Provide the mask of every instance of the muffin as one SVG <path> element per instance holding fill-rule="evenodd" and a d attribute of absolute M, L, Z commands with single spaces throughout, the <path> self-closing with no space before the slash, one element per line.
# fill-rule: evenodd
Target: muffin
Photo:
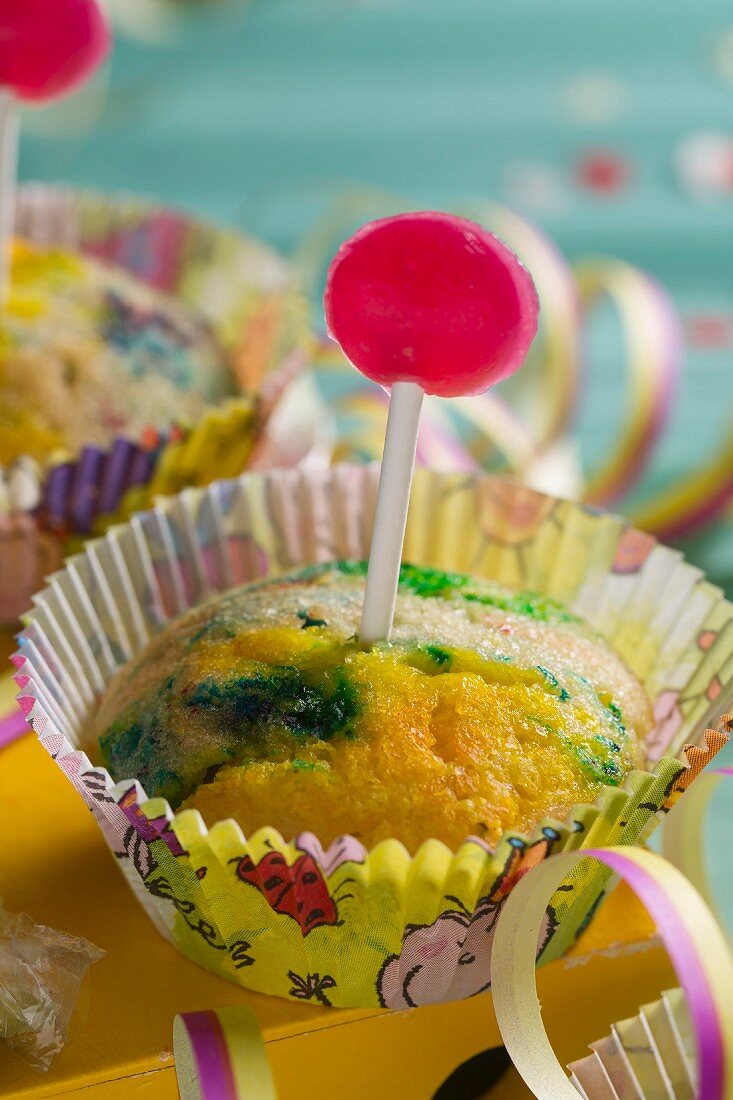
<path fill-rule="evenodd" d="M 90 736 L 115 780 L 138 777 L 149 797 L 164 796 L 173 807 L 198 808 L 207 822 L 234 818 L 247 836 L 268 824 L 289 838 L 309 829 L 325 844 L 346 833 L 368 846 L 393 836 L 413 852 L 431 836 L 455 849 L 471 834 L 494 844 L 508 828 L 527 833 L 548 814 L 562 818 L 575 803 L 592 801 L 603 785 L 617 785 L 641 759 L 640 743 L 654 724 L 650 702 L 641 684 L 606 643 L 564 607 L 548 598 L 462 575 L 408 565 L 401 570 L 392 641 L 365 649 L 356 638 L 364 593 L 365 563 L 335 562 L 237 588 L 171 622 L 108 686 Z"/>
<path fill-rule="evenodd" d="M 148 425 L 164 426 L 198 417 L 207 405 L 235 392 L 234 377 L 204 321 L 169 297 L 119 269 L 70 251 L 40 248 L 17 240 L 12 249 L 11 295 L 0 317 L 0 465 L 8 465 L 22 453 L 44 460 L 54 450 L 77 452 L 84 444 L 108 445 L 118 436 L 138 437 Z"/>
<path fill-rule="evenodd" d="M 22 710 L 60 773 L 97 822 L 118 866 L 150 920 L 149 935 L 162 935 L 191 961 L 251 991 L 337 1007 L 400 1009 L 473 995 L 491 983 L 494 933 L 506 899 L 528 870 L 561 852 L 642 844 L 727 740 L 724 730 L 708 728 L 733 691 L 733 608 L 693 565 L 618 518 L 490 476 L 415 471 L 405 536 L 405 558 L 434 569 L 404 569 L 394 644 L 364 651 L 353 645 L 363 592 L 363 565 L 322 565 L 277 581 L 279 573 L 327 559 L 358 561 L 368 554 L 380 471 L 357 465 L 253 474 L 182 493 L 87 545 L 33 601 L 15 658 Z M 561 956 L 601 906 L 609 871 L 590 859 L 561 884 L 547 910 L 537 942 L 542 965 Z M 570 810 L 489 842 L 491 817 L 522 822 L 569 802 Z M 476 662 L 501 654 L 487 675 L 472 677 L 449 650 Z M 644 694 L 614 654 L 626 662 L 656 707 L 657 724 L 640 740 L 651 719 Z M 176 791 L 177 814 L 156 797 L 156 783 Z M 126 901 L 119 926 L 145 937 Z M 170 628 L 174 616 L 217 595 L 221 598 Z M 458 712 L 451 684 L 463 692 L 459 725 L 449 728 L 446 715 Z M 489 720 L 475 718 L 479 699 L 494 696 Z M 580 729 L 569 722 L 576 705 L 591 715 Z M 42 826 L 51 834 L 65 823 L 49 812 Z M 492 578 L 496 584 L 443 574 L 440 569 Z M 527 714 L 508 733 L 510 706 Z M 515 669 L 512 696 L 497 678 Z M 362 687 L 370 670 L 385 673 L 373 688 Z M 480 784 L 488 790 L 466 797 L 459 785 Z M 324 722 L 324 691 L 331 702 L 331 726 Z M 349 687 L 363 708 L 352 718 Z M 621 781 L 638 752 L 642 766 Z M 338 672 L 326 675 L 329 646 Z M 265 755 L 280 737 L 280 758 Z"/>

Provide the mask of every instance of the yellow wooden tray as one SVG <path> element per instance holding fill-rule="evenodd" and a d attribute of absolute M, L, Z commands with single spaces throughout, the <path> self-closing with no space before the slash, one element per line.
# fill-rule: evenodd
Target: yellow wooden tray
<path fill-rule="evenodd" d="M 172 1100 L 178 1096 L 171 1047 L 174 1014 L 246 1002 L 257 1015 L 281 1100 L 319 1100 L 329 1095 L 356 1100 L 379 1095 L 381 1100 L 427 1100 L 451 1072 L 466 1059 L 500 1043 L 489 993 L 463 1002 L 404 1011 L 340 1010 L 299 1005 L 246 991 L 193 965 L 159 937 L 129 890 L 88 811 L 31 734 L 0 751 L 0 893 L 8 910 L 29 913 L 34 920 L 88 938 L 108 954 L 88 972 L 72 1022 L 68 1044 L 46 1075 L 36 1074 L 0 1043 L 0 1096 L 7 1100 L 71 1095 L 79 1100 L 120 1100 L 127 1097 Z M 558 1054 L 565 1062 L 583 1055 L 587 1043 L 674 983 L 674 974 L 645 914 L 631 895 L 619 887 L 607 901 L 596 920 L 568 956 L 539 972 L 540 996 Z M 498 1087 L 503 1100 L 531 1095 L 511 1076 Z M 65 823 L 50 840 L 46 820 Z"/>

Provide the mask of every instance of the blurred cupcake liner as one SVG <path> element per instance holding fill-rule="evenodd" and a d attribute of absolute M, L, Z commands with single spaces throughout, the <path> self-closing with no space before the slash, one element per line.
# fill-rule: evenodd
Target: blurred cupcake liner
<path fill-rule="evenodd" d="M 270 420 L 307 355 L 309 344 L 305 301 L 295 288 L 290 266 L 263 244 L 145 200 L 125 195 L 106 195 L 59 186 L 27 185 L 20 189 L 16 213 L 17 234 L 39 245 L 68 247 L 123 268 L 140 280 L 178 299 L 205 319 L 232 366 L 236 385 L 243 394 L 206 411 L 196 423 L 171 426 L 153 425 L 138 439 L 119 438 L 107 448 L 91 446 L 74 456 L 49 456 L 49 468 L 30 472 L 25 458 L 0 475 L 0 539 L 13 547 L 13 561 L 3 559 L 0 569 L 0 623 L 10 624 L 25 607 L 43 577 L 48 552 L 53 563 L 70 548 L 67 539 L 103 530 L 106 524 L 152 502 L 155 496 L 243 472 L 263 450 L 274 465 L 300 460 L 313 444 L 303 428 L 294 447 L 291 432 L 280 432 L 280 439 L 288 437 L 289 449 L 281 449 L 268 431 Z M 22 494 L 8 492 L 8 483 L 18 479 L 18 464 L 24 469 Z M 53 546 L 53 538 L 63 540 L 60 549 Z M 39 562 L 38 545 L 46 546 Z"/>
<path fill-rule="evenodd" d="M 105 194 L 58 185 L 30 184 L 19 189 L 15 220 L 16 234 L 38 245 L 69 248 L 124 269 L 139 280 L 175 298 L 208 322 L 219 345 L 232 357 L 233 370 L 243 392 L 258 389 L 263 379 L 304 349 L 305 301 L 294 290 L 292 272 L 285 261 L 264 244 L 145 199 L 125 194 Z"/>
<path fill-rule="evenodd" d="M 530 837 L 506 833 L 495 850 L 471 837 L 455 853 L 431 839 L 412 858 L 396 840 L 385 841 L 369 852 L 354 838 L 342 837 L 325 850 L 310 832 L 286 842 L 274 829 L 262 829 L 247 840 L 233 821 L 204 823 L 195 810 L 173 814 L 164 800 L 147 798 L 134 778 L 115 783 L 103 768 L 93 766 L 82 750 L 83 734 L 105 684 L 174 615 L 231 585 L 314 561 L 367 557 L 379 474 L 371 467 L 338 466 L 319 471 L 293 470 L 243 476 L 169 498 L 91 543 L 52 577 L 25 620 L 16 661 L 20 705 L 43 744 L 90 807 L 135 892 L 158 929 L 186 955 L 218 973 L 255 990 L 325 1004 L 399 1008 L 468 996 L 489 987 L 493 932 L 503 902 L 524 872 L 555 851 L 638 842 L 645 838 L 727 738 L 721 730 L 705 729 L 733 696 L 733 609 L 692 565 L 618 518 L 486 475 L 416 473 L 404 551 L 405 560 L 492 578 L 561 599 L 602 633 L 644 682 L 655 704 L 657 724 L 647 741 L 648 768 L 630 774 L 622 787 L 604 787 L 594 804 L 575 806 L 564 821 L 544 820 Z M 547 912 L 540 944 L 541 963 L 561 955 L 588 920 L 604 893 L 609 873 L 587 862 L 562 886 Z"/>

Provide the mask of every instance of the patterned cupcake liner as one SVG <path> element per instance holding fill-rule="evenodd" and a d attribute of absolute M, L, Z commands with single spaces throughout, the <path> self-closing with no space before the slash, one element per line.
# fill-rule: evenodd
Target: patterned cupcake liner
<path fill-rule="evenodd" d="M 594 1042 L 590 1054 L 568 1065 L 572 1082 L 578 1092 L 588 1100 L 624 1100 L 628 1098 L 650 1100 L 667 1100 L 671 1093 L 678 1100 L 694 1100 L 696 1093 L 696 1054 L 693 1030 L 683 992 L 678 987 L 664 992 L 659 1000 L 642 1007 L 638 1015 L 612 1024 L 611 1034 Z"/>
<path fill-rule="evenodd" d="M 84 735 L 100 694 L 121 664 L 136 654 L 171 617 L 231 585 L 314 561 L 367 556 L 379 476 L 375 468 L 338 466 L 321 471 L 275 471 L 188 490 L 95 540 L 51 578 L 26 619 L 16 660 L 20 705 L 39 738 L 94 814 L 131 885 L 159 931 L 189 957 L 250 989 L 341 1006 L 405 1007 L 471 995 L 489 987 L 494 926 L 505 899 L 525 872 L 554 852 L 642 841 L 727 739 L 723 730 L 705 730 L 733 696 L 733 609 L 693 566 L 620 519 L 489 476 L 416 473 L 404 549 L 405 560 L 490 577 L 562 600 L 599 630 L 644 682 L 656 705 L 657 725 L 647 741 L 648 769 L 631 773 L 622 787 L 605 787 L 593 804 L 574 806 L 565 821 L 544 820 L 529 837 L 507 832 L 495 849 L 471 837 L 455 853 L 431 839 L 412 858 L 395 839 L 367 851 L 354 838 L 342 837 L 325 850 L 310 832 L 287 841 L 268 827 L 246 839 L 233 821 L 204 823 L 195 810 L 174 814 L 162 799 L 149 799 L 134 778 L 115 783 L 104 769 L 92 765 L 83 750 Z M 541 962 L 561 955 L 589 919 L 603 894 L 610 873 L 585 860 L 552 899 L 543 927 Z"/>
<path fill-rule="evenodd" d="M 155 496 L 239 473 L 251 465 L 258 451 L 266 447 L 272 464 L 287 464 L 268 432 L 271 416 L 307 356 L 309 341 L 305 301 L 294 286 L 291 268 L 265 245 L 140 198 L 123 195 L 105 195 L 58 186 L 28 185 L 20 188 L 16 213 L 16 232 L 37 244 L 68 247 L 115 265 L 195 310 L 207 323 L 232 364 L 237 386 L 246 394 L 207 410 L 196 423 L 170 426 L 153 425 L 138 439 L 119 438 L 108 448 L 86 446 L 79 455 L 53 459 L 46 470 L 24 471 L 24 491 L 20 501 L 0 498 L 0 623 L 11 624 L 27 605 L 45 573 L 39 570 L 38 543 L 49 543 L 54 558 L 74 547 L 67 539 L 105 530 L 108 524 L 152 503 Z M 309 444 L 307 438 L 294 457 L 299 459 Z M 35 476 L 35 491 L 29 492 L 28 480 Z M 4 553 L 11 546 L 13 562 Z M 24 532 L 30 536 L 23 552 Z"/>
<path fill-rule="evenodd" d="M 263 243 L 148 200 L 123 193 L 110 195 L 58 185 L 28 184 L 19 189 L 14 225 L 18 235 L 39 245 L 69 248 L 124 269 L 139 280 L 187 305 L 209 324 L 218 343 L 229 355 L 241 391 L 254 393 L 294 355 L 302 354 L 306 328 L 305 301 L 296 291 L 289 265 Z"/>

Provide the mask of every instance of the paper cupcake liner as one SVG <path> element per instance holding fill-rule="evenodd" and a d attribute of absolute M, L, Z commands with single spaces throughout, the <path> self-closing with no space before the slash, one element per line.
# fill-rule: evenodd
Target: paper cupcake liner
<path fill-rule="evenodd" d="M 255 404 L 245 399 L 232 399 L 219 408 L 208 410 L 193 427 L 178 427 L 160 435 L 151 432 L 144 443 L 119 438 L 109 449 L 86 446 L 76 460 L 60 463 L 50 470 L 41 489 L 41 500 L 35 514 L 42 528 L 70 538 L 103 532 L 111 524 L 127 517 L 132 511 L 147 508 L 157 496 L 169 495 L 186 487 L 206 484 L 217 476 L 235 476 L 247 465 L 255 446 L 255 425 L 258 416 Z"/>
<path fill-rule="evenodd" d="M 259 390 L 262 380 L 277 371 L 294 354 L 302 353 L 306 329 L 305 302 L 295 289 L 291 270 L 286 262 L 263 243 L 146 199 L 122 193 L 106 194 L 58 185 L 28 184 L 19 188 L 14 225 L 19 235 L 39 245 L 70 248 L 126 270 L 137 279 L 177 299 L 207 321 L 219 345 L 232 356 L 233 370 L 243 392 Z"/>
<path fill-rule="evenodd" d="M 178 426 L 165 434 L 150 432 L 143 443 L 120 438 L 108 449 L 86 446 L 77 459 L 52 466 L 38 488 L 38 503 L 32 511 L 40 528 L 63 538 L 66 553 L 90 533 L 102 534 L 110 525 L 150 506 L 158 497 L 171 495 L 187 487 L 197 487 L 240 474 L 244 469 L 261 464 L 292 466 L 312 455 L 321 442 L 315 421 L 321 412 L 305 378 L 292 379 L 287 395 L 280 399 L 272 415 L 263 416 L 262 402 L 243 398 L 232 399 L 206 412 L 193 426 Z"/>
<path fill-rule="evenodd" d="M 603 788 L 595 803 L 573 807 L 565 821 L 544 820 L 530 837 L 507 833 L 494 850 L 471 837 L 454 853 L 430 839 L 413 858 L 393 839 L 367 852 L 354 838 L 340 838 L 326 850 L 309 832 L 287 842 L 270 828 L 245 839 L 233 821 L 205 824 L 194 810 L 174 815 L 162 799 L 149 800 L 134 778 L 115 784 L 103 768 L 92 766 L 82 749 L 83 733 L 101 692 L 119 667 L 174 615 L 234 584 L 315 561 L 367 557 L 378 481 L 376 468 L 339 466 L 320 471 L 274 471 L 185 491 L 92 542 L 49 581 L 26 620 L 16 661 L 21 706 L 40 739 L 92 810 L 130 883 L 159 930 L 191 958 L 250 988 L 291 998 L 338 1005 L 404 1007 L 466 996 L 488 988 L 494 927 L 504 901 L 524 872 L 553 853 L 600 845 L 632 845 L 647 835 L 727 738 L 723 731 L 703 731 L 733 693 L 733 607 L 682 557 L 610 515 L 534 492 L 496 477 L 416 473 L 405 542 L 404 560 L 490 577 L 562 600 L 600 631 L 641 678 L 656 702 L 658 723 L 648 740 L 649 770 L 632 773 L 621 788 Z M 542 962 L 563 953 L 595 909 L 610 873 L 586 862 L 577 868 L 547 911 L 541 946 Z"/>
<path fill-rule="evenodd" d="M 107 448 L 88 446 L 79 454 L 49 459 L 49 468 L 36 474 L 37 486 L 29 501 L 0 500 L 0 534 L 7 541 L 11 527 L 15 557 L 24 556 L 22 572 L 33 578 L 31 589 L 16 584 L 18 567 L 0 564 L 0 623 L 13 623 L 41 582 L 36 544 L 47 530 L 60 539 L 103 531 L 108 524 L 152 503 L 155 496 L 242 472 L 265 446 L 273 464 L 288 464 L 288 456 L 274 447 L 268 429 L 271 417 L 306 356 L 309 342 L 305 301 L 295 288 L 289 265 L 263 244 L 145 200 L 124 195 L 106 195 L 59 186 L 29 185 L 20 188 L 16 212 L 16 232 L 37 244 L 68 247 L 125 269 L 139 279 L 183 302 L 207 321 L 217 341 L 231 361 L 236 383 L 245 393 L 205 412 L 194 424 L 154 425 L 138 439 L 118 438 Z M 29 542 L 23 552 L 21 530 L 29 531 Z M 74 546 L 63 540 L 60 555 Z"/>
<path fill-rule="evenodd" d="M 681 989 L 675 988 L 664 992 L 659 1000 L 642 1007 L 637 1015 L 613 1024 L 609 1035 L 592 1043 L 592 1053 L 568 1065 L 571 1081 L 579 1094 L 590 1100 L 667 1100 L 671 1093 L 678 1100 L 694 1100 L 696 1095 L 695 1044 L 687 1006 Z"/>

